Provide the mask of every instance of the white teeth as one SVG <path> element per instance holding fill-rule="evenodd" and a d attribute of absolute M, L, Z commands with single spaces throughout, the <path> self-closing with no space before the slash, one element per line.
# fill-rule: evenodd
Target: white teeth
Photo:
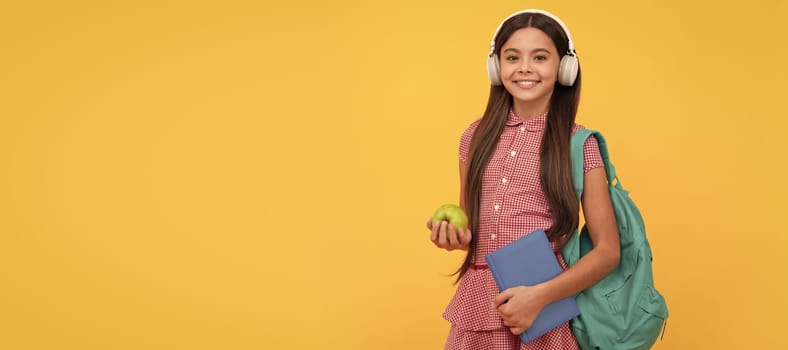
<path fill-rule="evenodd" d="M 528 87 L 536 85 L 538 83 L 535 81 L 517 81 L 516 84 L 521 86 Z"/>

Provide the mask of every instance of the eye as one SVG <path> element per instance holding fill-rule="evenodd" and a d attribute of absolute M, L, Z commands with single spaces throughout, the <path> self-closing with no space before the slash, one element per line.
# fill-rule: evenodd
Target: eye
<path fill-rule="evenodd" d="M 543 61 L 547 59 L 547 57 L 542 55 L 537 55 L 539 56 L 535 56 L 535 60 L 539 61 Z"/>
<path fill-rule="evenodd" d="M 507 55 L 505 59 L 508 61 L 515 61 L 519 58 L 517 56 L 513 55 L 509 55 L 508 57 Z"/>

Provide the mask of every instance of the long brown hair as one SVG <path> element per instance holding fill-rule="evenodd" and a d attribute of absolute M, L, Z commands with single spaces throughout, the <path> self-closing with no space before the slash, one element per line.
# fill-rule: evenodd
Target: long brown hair
<path fill-rule="evenodd" d="M 540 153 L 540 180 L 553 217 L 553 224 L 548 233 L 548 238 L 562 246 L 579 224 L 579 203 L 574 190 L 571 173 L 570 141 L 579 103 L 581 77 L 579 67 L 576 82 L 571 86 L 555 85 L 551 98 Z M 471 141 L 468 160 L 469 164 L 465 187 L 465 203 L 469 218 L 469 225 L 474 233 L 462 266 L 454 273 L 458 275 L 457 282 L 466 273 L 473 261 L 477 246 L 479 211 L 482 178 L 490 158 L 495 150 L 513 104 L 513 98 L 503 86 L 491 85 L 487 106 Z M 516 30 L 531 27 L 541 30 L 552 40 L 560 54 L 568 52 L 568 38 L 559 24 L 549 17 L 535 13 L 524 13 L 511 18 L 504 23 L 496 36 L 494 52 L 500 57 L 500 51 L 503 45 Z"/>

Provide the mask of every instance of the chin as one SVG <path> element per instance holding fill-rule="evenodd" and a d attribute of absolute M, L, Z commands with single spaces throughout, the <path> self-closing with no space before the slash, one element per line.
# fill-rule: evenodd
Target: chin
<path fill-rule="evenodd" d="M 533 102 L 538 102 L 544 100 L 545 98 L 549 98 L 549 95 L 545 95 L 541 94 L 537 96 L 535 96 L 531 94 L 525 96 L 521 95 L 513 95 L 514 100 L 522 102 L 532 103 Z"/>

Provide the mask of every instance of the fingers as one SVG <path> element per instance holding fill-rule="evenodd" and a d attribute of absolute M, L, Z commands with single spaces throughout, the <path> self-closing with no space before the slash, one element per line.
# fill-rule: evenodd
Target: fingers
<path fill-rule="evenodd" d="M 501 305 L 502 305 L 513 296 L 513 293 L 511 289 L 506 289 L 497 296 L 494 300 L 494 308 L 499 309 Z"/>
<path fill-rule="evenodd" d="M 516 335 L 520 334 L 530 327 L 530 325 L 525 323 L 522 318 L 513 315 L 508 316 L 502 316 L 503 321 L 505 326 L 509 327 L 511 332 Z"/>
<path fill-rule="evenodd" d="M 437 245 L 438 231 L 439 226 L 430 219 L 428 219 L 427 224 L 427 228 L 430 229 L 431 233 L 430 237 L 431 241 Z"/>
<path fill-rule="evenodd" d="M 522 333 L 527 329 L 524 325 L 518 323 L 517 317 L 507 316 L 502 313 L 501 315 L 503 322 L 504 326 L 509 327 L 511 332 L 516 335 L 518 335 Z"/>
<path fill-rule="evenodd" d="M 447 224 L 447 233 L 449 244 L 448 250 L 465 249 L 468 245 L 471 239 L 471 235 L 470 230 L 465 229 L 457 227 L 451 224 Z"/>
<path fill-rule="evenodd" d="M 516 319 L 511 317 L 507 317 L 502 315 L 502 318 L 504 326 L 509 327 L 511 332 L 516 335 L 523 333 L 523 332 L 527 329 L 522 327 L 522 325 L 518 325 Z"/>
<path fill-rule="evenodd" d="M 449 248 L 450 240 L 448 233 L 448 229 L 449 223 L 446 221 L 441 221 L 440 224 L 438 239 L 439 246 L 442 248 Z"/>
<path fill-rule="evenodd" d="M 431 230 L 431 234 L 430 238 L 433 243 L 437 246 L 444 249 L 449 248 L 450 242 L 450 237 L 448 237 L 447 228 L 448 223 L 446 221 L 434 222 L 430 219 L 427 223 L 427 227 Z"/>
<path fill-rule="evenodd" d="M 446 227 L 448 223 L 446 221 L 436 222 L 429 221 L 428 226 L 431 230 L 431 234 L 430 239 L 437 247 L 446 249 L 448 246 L 448 239 L 446 231 Z"/>
<path fill-rule="evenodd" d="M 462 244 L 460 242 L 458 238 L 460 228 L 458 228 L 451 224 L 447 224 L 447 234 L 449 237 L 449 250 L 461 249 L 462 248 Z"/>
<path fill-rule="evenodd" d="M 472 234 L 470 230 L 456 227 L 445 220 L 439 222 L 429 219 L 426 224 L 427 228 L 431 231 L 430 236 L 430 240 L 438 247 L 451 251 L 457 249 L 463 249 L 467 247 L 471 240 Z"/>
<path fill-rule="evenodd" d="M 458 242 L 461 247 L 467 246 L 470 242 L 472 237 L 471 232 L 469 229 L 460 229 L 462 228 L 458 229 Z"/>

